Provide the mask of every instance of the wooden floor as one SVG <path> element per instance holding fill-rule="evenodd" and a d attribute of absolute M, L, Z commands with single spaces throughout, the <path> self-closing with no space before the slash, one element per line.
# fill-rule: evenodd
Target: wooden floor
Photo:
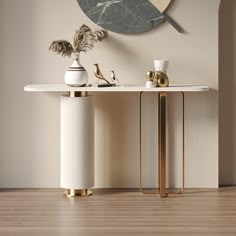
<path fill-rule="evenodd" d="M 134 190 L 126 190 L 129 192 L 124 192 L 124 190 L 97 190 L 93 196 L 85 198 L 68 198 L 63 195 L 60 190 L 0 190 L 0 236 L 19 235 L 25 236 L 44 235 L 71 236 L 92 235 L 96 236 L 105 235 L 179 235 L 215 235 L 232 235 L 236 236 L 236 187 L 230 187 L 217 190 L 190 190 L 186 193 L 181 195 L 171 195 L 169 198 L 163 199 L 156 195 L 144 195 Z"/>

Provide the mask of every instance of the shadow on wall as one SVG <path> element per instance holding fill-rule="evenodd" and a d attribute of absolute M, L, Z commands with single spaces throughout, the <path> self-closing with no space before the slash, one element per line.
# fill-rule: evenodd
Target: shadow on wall
<path fill-rule="evenodd" d="M 219 100 L 219 161 L 219 181 L 221 185 L 231 185 L 236 184 L 236 139 L 235 135 L 236 133 L 235 118 L 236 110 L 235 101 L 236 95 L 235 82 L 235 54 L 236 42 L 234 39 L 236 21 L 236 17 L 233 15 L 236 14 L 236 0 L 222 0 L 219 13 Z"/>

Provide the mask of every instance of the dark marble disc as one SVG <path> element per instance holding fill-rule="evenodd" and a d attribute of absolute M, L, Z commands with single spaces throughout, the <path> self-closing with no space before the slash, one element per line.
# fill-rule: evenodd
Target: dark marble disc
<path fill-rule="evenodd" d="M 147 0 L 77 0 L 81 8 L 86 15 L 95 23 L 103 28 L 114 32 L 121 33 L 139 33 L 144 32 L 151 29 L 155 27 L 164 21 L 161 13 Z"/>

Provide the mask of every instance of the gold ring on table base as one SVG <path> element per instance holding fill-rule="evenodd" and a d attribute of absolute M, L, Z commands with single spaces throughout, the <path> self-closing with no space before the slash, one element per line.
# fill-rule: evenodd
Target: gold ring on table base
<path fill-rule="evenodd" d="M 66 189 L 68 190 L 64 191 L 64 195 L 66 195 L 68 197 L 72 197 L 79 196 L 83 197 L 90 196 L 92 195 L 92 191 L 91 191 L 87 189 Z"/>

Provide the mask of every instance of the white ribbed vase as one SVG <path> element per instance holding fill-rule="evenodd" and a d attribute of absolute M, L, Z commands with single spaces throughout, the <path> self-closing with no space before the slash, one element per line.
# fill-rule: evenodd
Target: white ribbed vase
<path fill-rule="evenodd" d="M 68 86 L 77 87 L 81 87 L 85 86 L 88 82 L 88 73 L 86 70 L 80 63 L 79 57 L 76 57 L 73 63 L 66 72 L 65 75 L 64 80 L 65 78 L 65 82 Z"/>

